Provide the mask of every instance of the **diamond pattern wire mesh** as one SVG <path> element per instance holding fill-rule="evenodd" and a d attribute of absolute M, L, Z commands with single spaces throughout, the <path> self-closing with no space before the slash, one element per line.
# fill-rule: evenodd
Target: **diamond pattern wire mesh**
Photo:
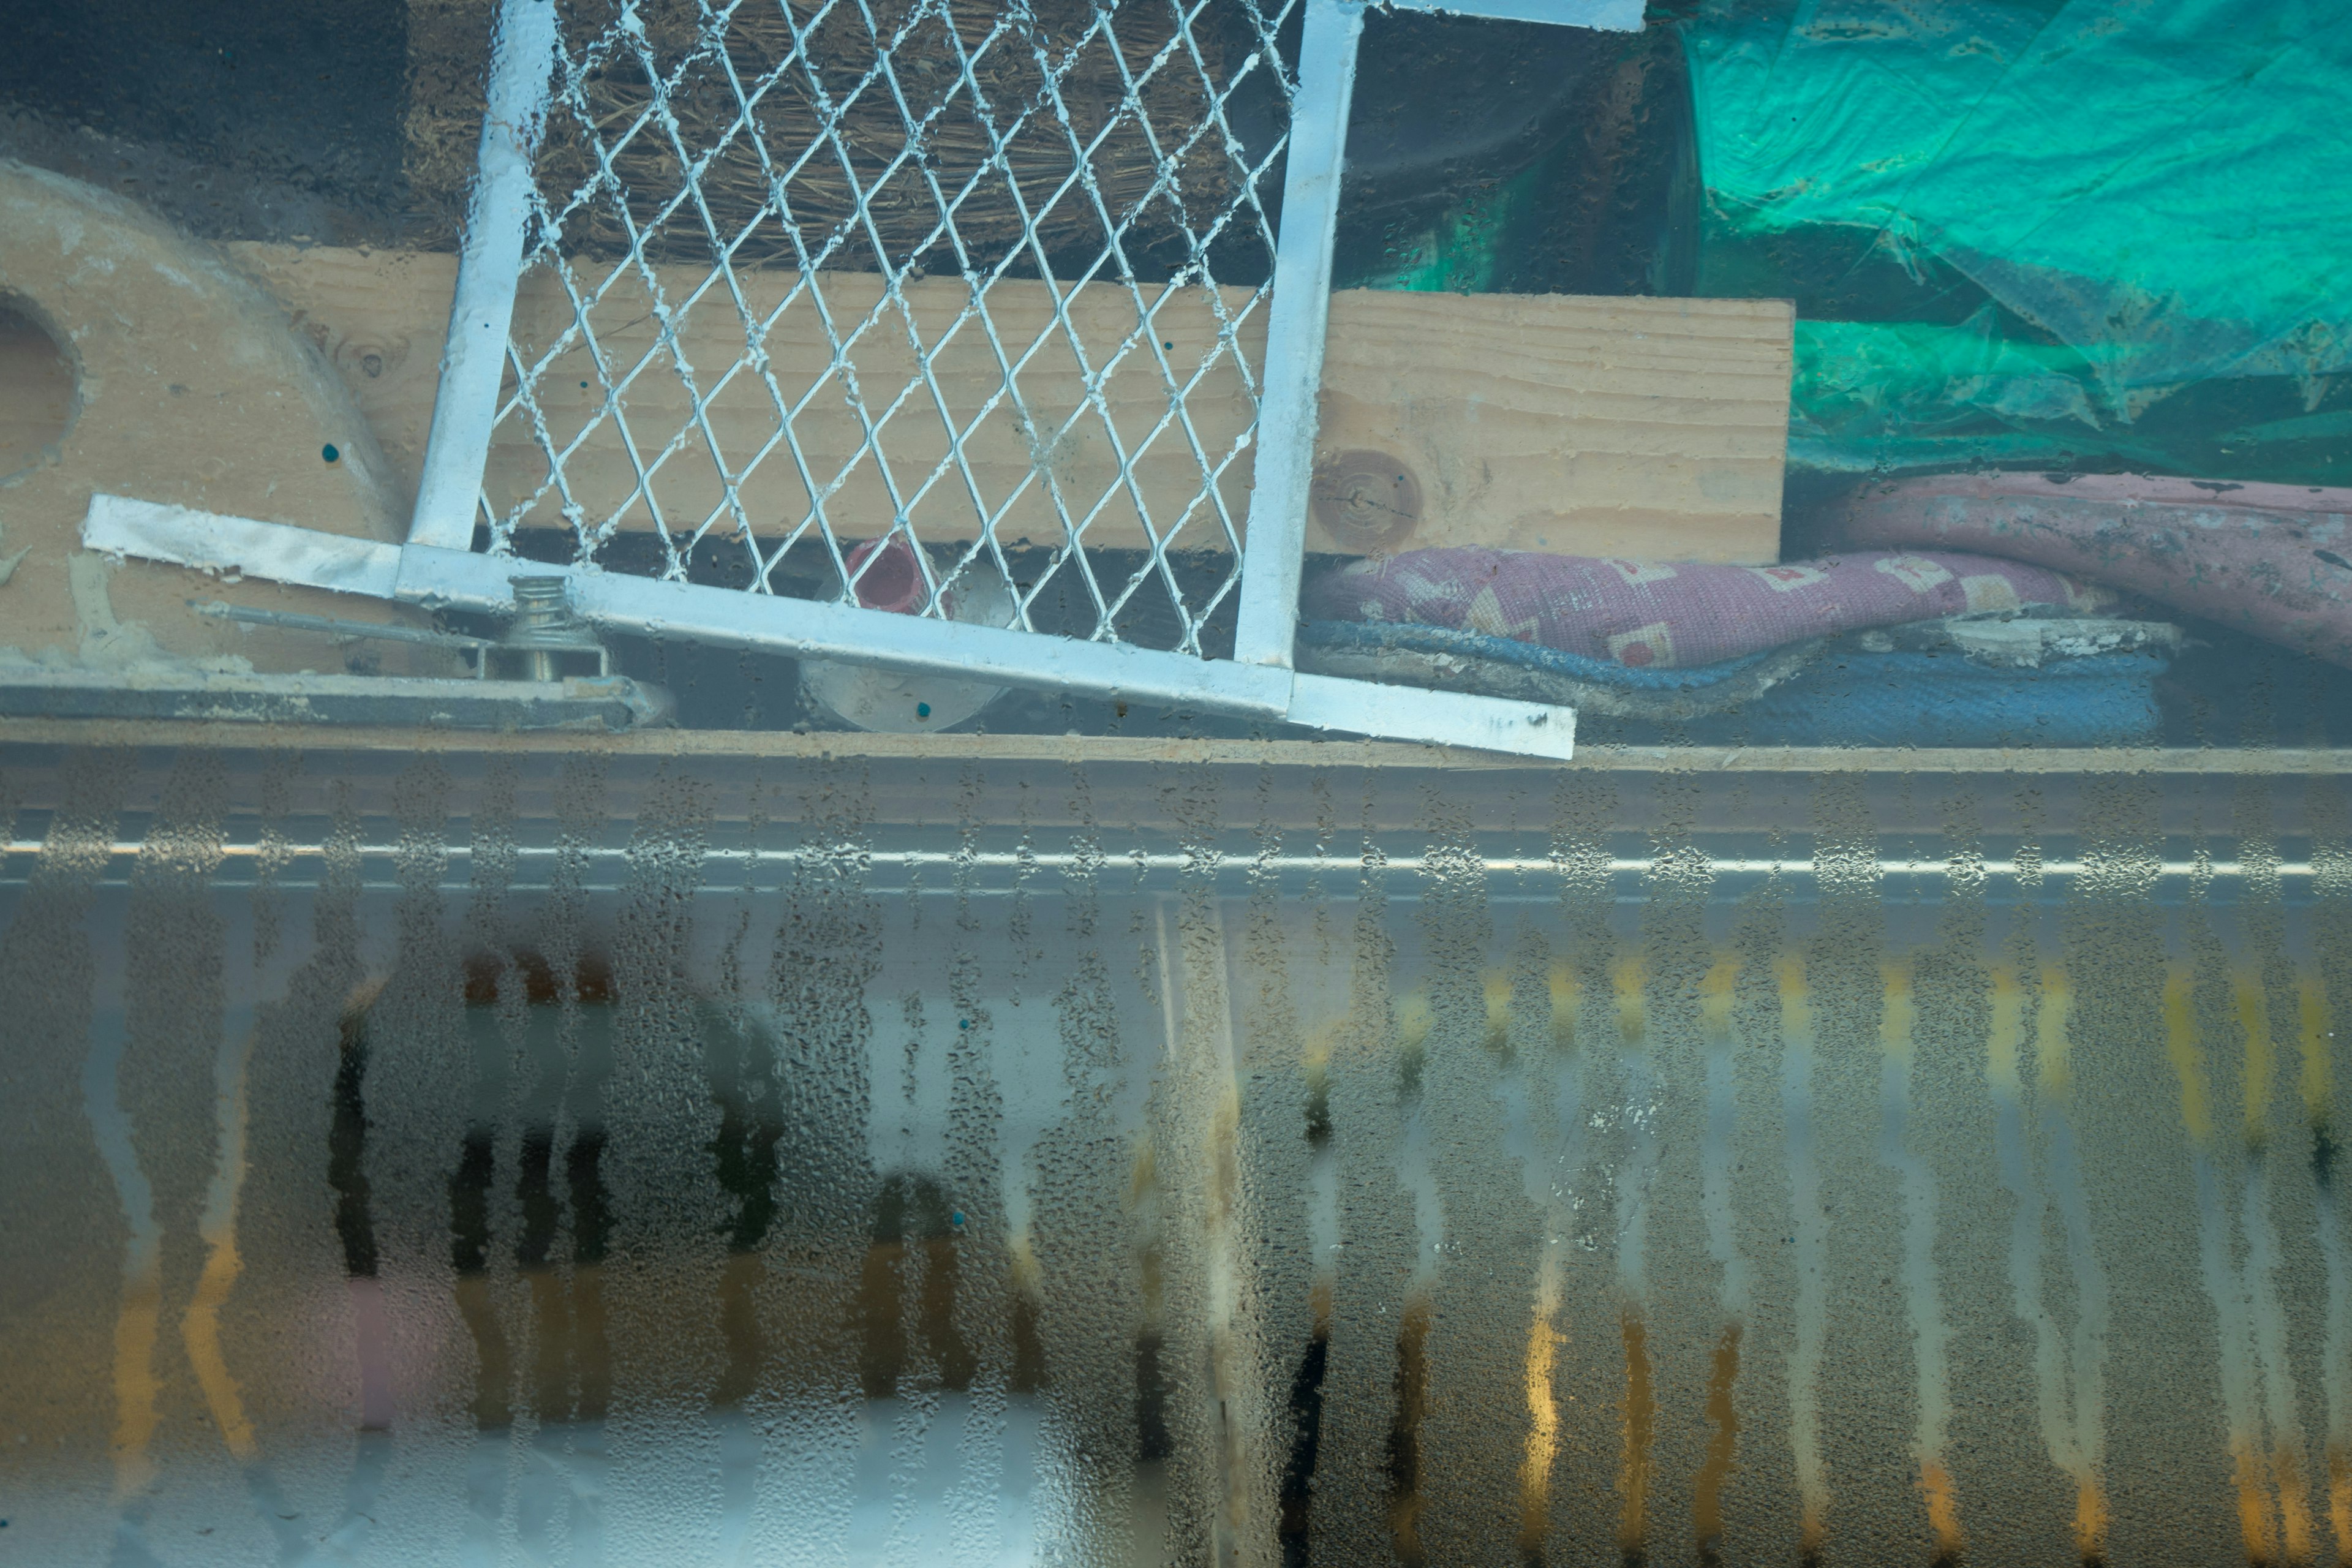
<path fill-rule="evenodd" d="M 1214 655 L 1237 590 L 1288 110 L 1297 79 L 1276 38 L 1299 0 L 579 0 L 562 6 L 562 40 L 482 504 L 493 552 L 789 595 L 900 605 L 914 613 Z"/>

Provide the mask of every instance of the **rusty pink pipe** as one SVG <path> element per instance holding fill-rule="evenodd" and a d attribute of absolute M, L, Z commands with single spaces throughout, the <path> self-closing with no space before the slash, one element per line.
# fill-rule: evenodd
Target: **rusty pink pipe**
<path fill-rule="evenodd" d="M 1838 506 L 1831 521 L 1830 543 L 1850 547 L 1903 547 L 1973 552 L 2022 561 L 2095 580 L 2280 645 L 2352 668 L 2352 489 L 2120 475 L 2050 476 L 2006 472 L 1931 477 L 1864 486 Z"/>

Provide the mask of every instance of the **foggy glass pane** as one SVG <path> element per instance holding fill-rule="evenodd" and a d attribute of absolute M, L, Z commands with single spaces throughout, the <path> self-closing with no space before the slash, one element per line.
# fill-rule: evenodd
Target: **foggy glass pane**
<path fill-rule="evenodd" d="M 32 1560 L 418 1562 L 1507 1562 L 1824 1553 L 1990 1562 L 2305 1560 L 2338 1539 L 2351 1286 L 2335 1186 L 2347 922 L 2345 813 L 2332 781 L 2178 775 L 1456 773 L 1334 767 L 1283 776 L 1202 764 L 701 763 L 557 754 L 18 752 L 5 941 L 7 1542 Z"/>

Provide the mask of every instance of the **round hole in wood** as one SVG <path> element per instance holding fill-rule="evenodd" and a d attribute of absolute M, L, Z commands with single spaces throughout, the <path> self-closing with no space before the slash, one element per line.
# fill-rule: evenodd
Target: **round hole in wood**
<path fill-rule="evenodd" d="M 70 353 L 25 300 L 0 292 L 0 483 L 51 458 L 79 413 L 78 379 Z"/>
<path fill-rule="evenodd" d="M 1423 491 L 1412 469 L 1392 455 L 1368 449 L 1352 449 L 1332 454 L 1318 464 L 1309 491 L 1314 518 L 1330 540 L 1343 550 L 1368 554 L 1387 553 L 1402 546 L 1416 530 L 1423 515 Z"/>

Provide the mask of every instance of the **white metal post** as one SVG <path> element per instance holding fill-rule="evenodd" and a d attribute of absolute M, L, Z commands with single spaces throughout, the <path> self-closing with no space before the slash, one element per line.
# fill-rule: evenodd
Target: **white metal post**
<path fill-rule="evenodd" d="M 550 93 L 560 36 L 554 0 L 503 0 L 498 17 L 476 180 L 462 241 L 450 322 L 409 539 L 414 543 L 461 550 L 470 547 L 503 374 L 534 185 L 534 163 Z"/>
<path fill-rule="evenodd" d="M 1290 668 L 1302 568 L 1342 164 L 1363 15 L 1360 0 L 1307 0 L 1301 47 L 1299 88 L 1293 106 L 1266 345 L 1254 480 L 1244 545 L 1234 656 L 1241 662 Z"/>

